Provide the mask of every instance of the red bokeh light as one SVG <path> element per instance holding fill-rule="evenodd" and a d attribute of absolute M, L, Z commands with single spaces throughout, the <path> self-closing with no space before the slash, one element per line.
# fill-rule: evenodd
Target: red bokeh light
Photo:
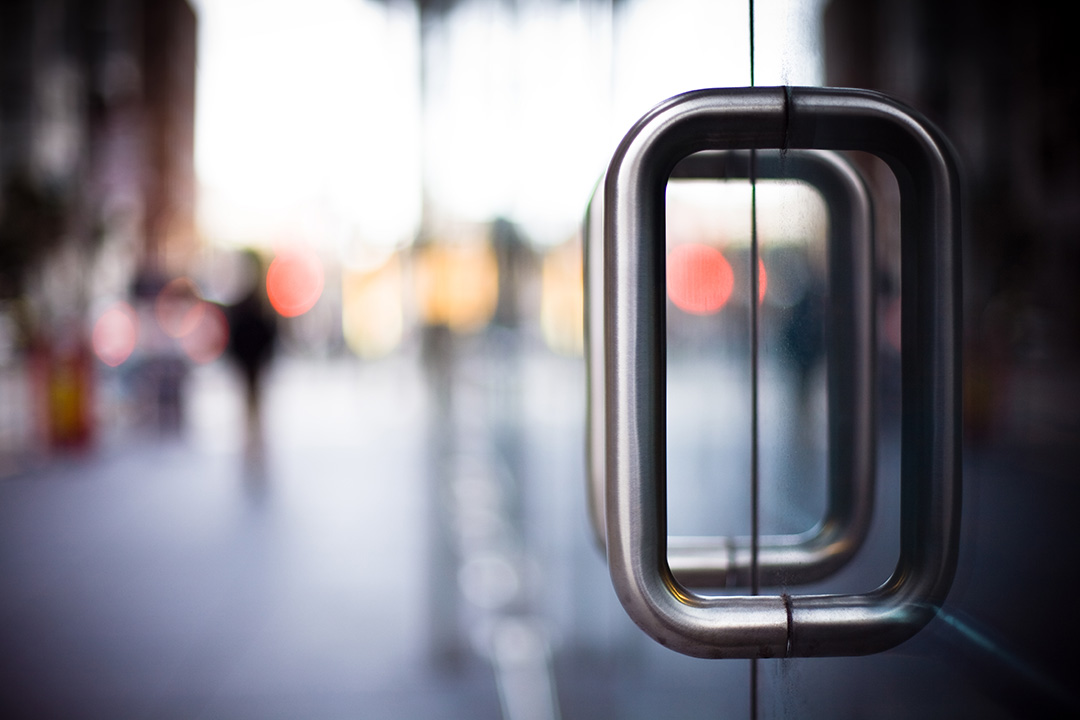
<path fill-rule="evenodd" d="M 728 301 L 734 286 L 734 275 L 730 264 L 718 250 L 703 244 L 691 243 L 676 247 L 668 254 L 666 275 L 668 296 L 675 305 L 686 312 L 702 315 L 715 313 Z"/>
<path fill-rule="evenodd" d="M 206 302 L 200 302 L 197 324 L 186 334 L 179 338 L 180 345 L 189 358 L 194 362 L 201 364 L 209 363 L 222 355 L 228 345 L 229 337 L 229 327 L 228 322 L 222 310 L 216 305 Z"/>
<path fill-rule="evenodd" d="M 202 314 L 205 304 L 201 300 L 198 288 L 191 279 L 184 277 L 174 279 L 165 285 L 155 298 L 154 313 L 160 327 L 169 337 L 180 338 L 189 334 L 202 322 Z"/>
<path fill-rule="evenodd" d="M 267 294 L 271 304 L 278 313 L 285 317 L 293 317 L 303 314 L 313 307 L 321 295 L 324 284 L 324 277 L 322 263 L 313 251 L 302 247 L 294 247 L 279 252 L 268 269 L 266 282 Z"/>
<path fill-rule="evenodd" d="M 104 363 L 112 367 L 117 367 L 129 358 L 136 346 L 138 333 L 138 319 L 134 310 L 127 302 L 118 302 L 106 309 L 95 323 L 92 333 L 91 342 L 95 355 Z"/>

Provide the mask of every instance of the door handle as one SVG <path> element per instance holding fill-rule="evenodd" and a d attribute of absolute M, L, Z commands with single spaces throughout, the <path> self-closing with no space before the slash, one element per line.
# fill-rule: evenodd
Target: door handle
<path fill-rule="evenodd" d="M 781 87 L 692 91 L 663 102 L 638 121 L 620 143 L 606 173 L 604 203 L 606 538 L 609 570 L 616 593 L 631 618 L 654 639 L 678 652 L 701 657 L 753 657 L 860 655 L 887 650 L 912 636 L 932 618 L 948 593 L 956 567 L 960 513 L 960 219 L 959 181 L 953 151 L 944 136 L 917 112 L 886 96 L 871 91 Z M 901 380 L 900 555 L 892 576 L 880 587 L 856 594 L 704 597 L 691 591 L 674 576 L 667 560 L 665 396 L 665 230 L 664 189 L 673 168 L 685 157 L 701 150 L 754 149 L 860 150 L 884 159 L 896 177 L 901 202 Z"/>
<path fill-rule="evenodd" d="M 800 585 L 823 579 L 845 565 L 860 547 L 868 531 L 872 514 L 875 465 L 874 406 L 874 303 L 872 222 L 869 198 L 861 176 L 836 152 L 800 149 L 785 153 L 758 153 L 754 170 L 758 179 L 793 179 L 805 182 L 822 194 L 827 209 L 829 233 L 827 245 L 829 299 L 826 311 L 828 414 L 828 489 L 826 514 L 817 526 L 804 533 L 763 537 L 759 545 L 758 568 L 762 585 Z M 583 235 L 586 268 L 587 444 L 589 519 L 599 547 L 605 549 L 604 527 L 605 457 L 604 407 L 603 266 L 602 188 L 598 188 L 587 211 Z M 672 572 L 683 586 L 695 588 L 749 587 L 751 568 L 751 538 L 668 537 L 667 557 Z M 749 179 L 752 159 L 747 151 L 714 151 L 692 154 L 673 167 L 671 179 Z"/>

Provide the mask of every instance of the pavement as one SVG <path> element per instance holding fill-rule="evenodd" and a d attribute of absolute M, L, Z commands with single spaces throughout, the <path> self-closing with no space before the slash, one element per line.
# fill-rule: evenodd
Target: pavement
<path fill-rule="evenodd" d="M 584 476 L 584 369 L 580 358 L 559 357 L 534 344 L 489 335 L 462 342 L 436 369 L 416 346 L 382 360 L 280 358 L 266 388 L 262 452 L 252 452 L 246 439 L 239 385 L 224 363 L 195 368 L 188 379 L 182 427 L 163 434 L 131 412 L 113 408 L 113 428 L 89 451 L 38 459 L 0 481 L 0 716 L 10 718 L 555 718 L 747 717 L 749 712 L 749 661 L 702 661 L 675 654 L 644 637 L 621 610 L 586 521 Z M 937 622 L 921 638 L 873 658 L 761 661 L 761 717 L 1011 717 L 1008 706 L 986 689 L 982 665 L 972 672 L 951 662 L 952 625 Z M 672 525 L 682 532 L 743 532 L 746 452 L 741 432 L 740 372 L 705 359 L 673 364 L 670 396 L 685 409 L 671 414 Z M 763 448 L 772 482 L 764 519 L 766 533 L 797 530 L 820 510 L 824 469 L 819 437 L 796 454 L 781 377 L 763 370 Z M 896 558 L 898 455 L 886 436 L 882 446 L 876 525 L 857 564 L 810 591 L 863 591 L 887 577 Z M 961 597 L 979 582 L 961 578 Z M 713 387 L 712 400 L 695 388 Z"/>

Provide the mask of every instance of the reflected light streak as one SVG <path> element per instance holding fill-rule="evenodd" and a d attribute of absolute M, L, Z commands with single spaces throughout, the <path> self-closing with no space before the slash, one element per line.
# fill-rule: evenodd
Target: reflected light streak
<path fill-rule="evenodd" d="M 768 285 L 768 277 L 763 260 L 759 256 L 758 261 L 758 303 L 761 304 L 765 297 Z"/>

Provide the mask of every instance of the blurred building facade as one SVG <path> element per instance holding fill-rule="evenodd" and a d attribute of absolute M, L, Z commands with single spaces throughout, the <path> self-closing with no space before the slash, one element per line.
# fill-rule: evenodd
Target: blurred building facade
<path fill-rule="evenodd" d="M 184 265 L 196 246 L 194 148 L 196 15 L 186 0 L 13 0 L 0 6 L 0 348 L 1 393 L 0 451 L 32 445 L 43 436 L 78 443 L 87 441 L 93 385 L 87 340 L 91 312 L 104 301 L 125 296 L 136 274 L 148 272 L 168 276 Z M 58 400 L 35 425 L 24 420 L 33 414 L 35 392 Z M 56 412 L 69 416 L 57 429 Z"/>
<path fill-rule="evenodd" d="M 1080 322 L 1080 297 L 1073 288 L 1080 265 L 1080 140 L 1072 129 L 1080 104 L 1080 94 L 1068 56 L 1067 30 L 1055 16 L 1021 3 L 990 6 L 970 1 L 831 0 L 825 8 L 826 83 L 830 86 L 872 88 L 898 97 L 927 115 L 952 140 L 963 163 L 967 231 L 964 243 L 965 403 L 967 436 L 973 441 L 1062 447 L 1071 443 L 1078 428 L 1075 404 L 1080 397 L 1080 336 L 1074 331 Z M 898 203 L 878 203 L 879 237 L 897 224 Z M 895 238 L 881 244 L 896 249 Z"/>

